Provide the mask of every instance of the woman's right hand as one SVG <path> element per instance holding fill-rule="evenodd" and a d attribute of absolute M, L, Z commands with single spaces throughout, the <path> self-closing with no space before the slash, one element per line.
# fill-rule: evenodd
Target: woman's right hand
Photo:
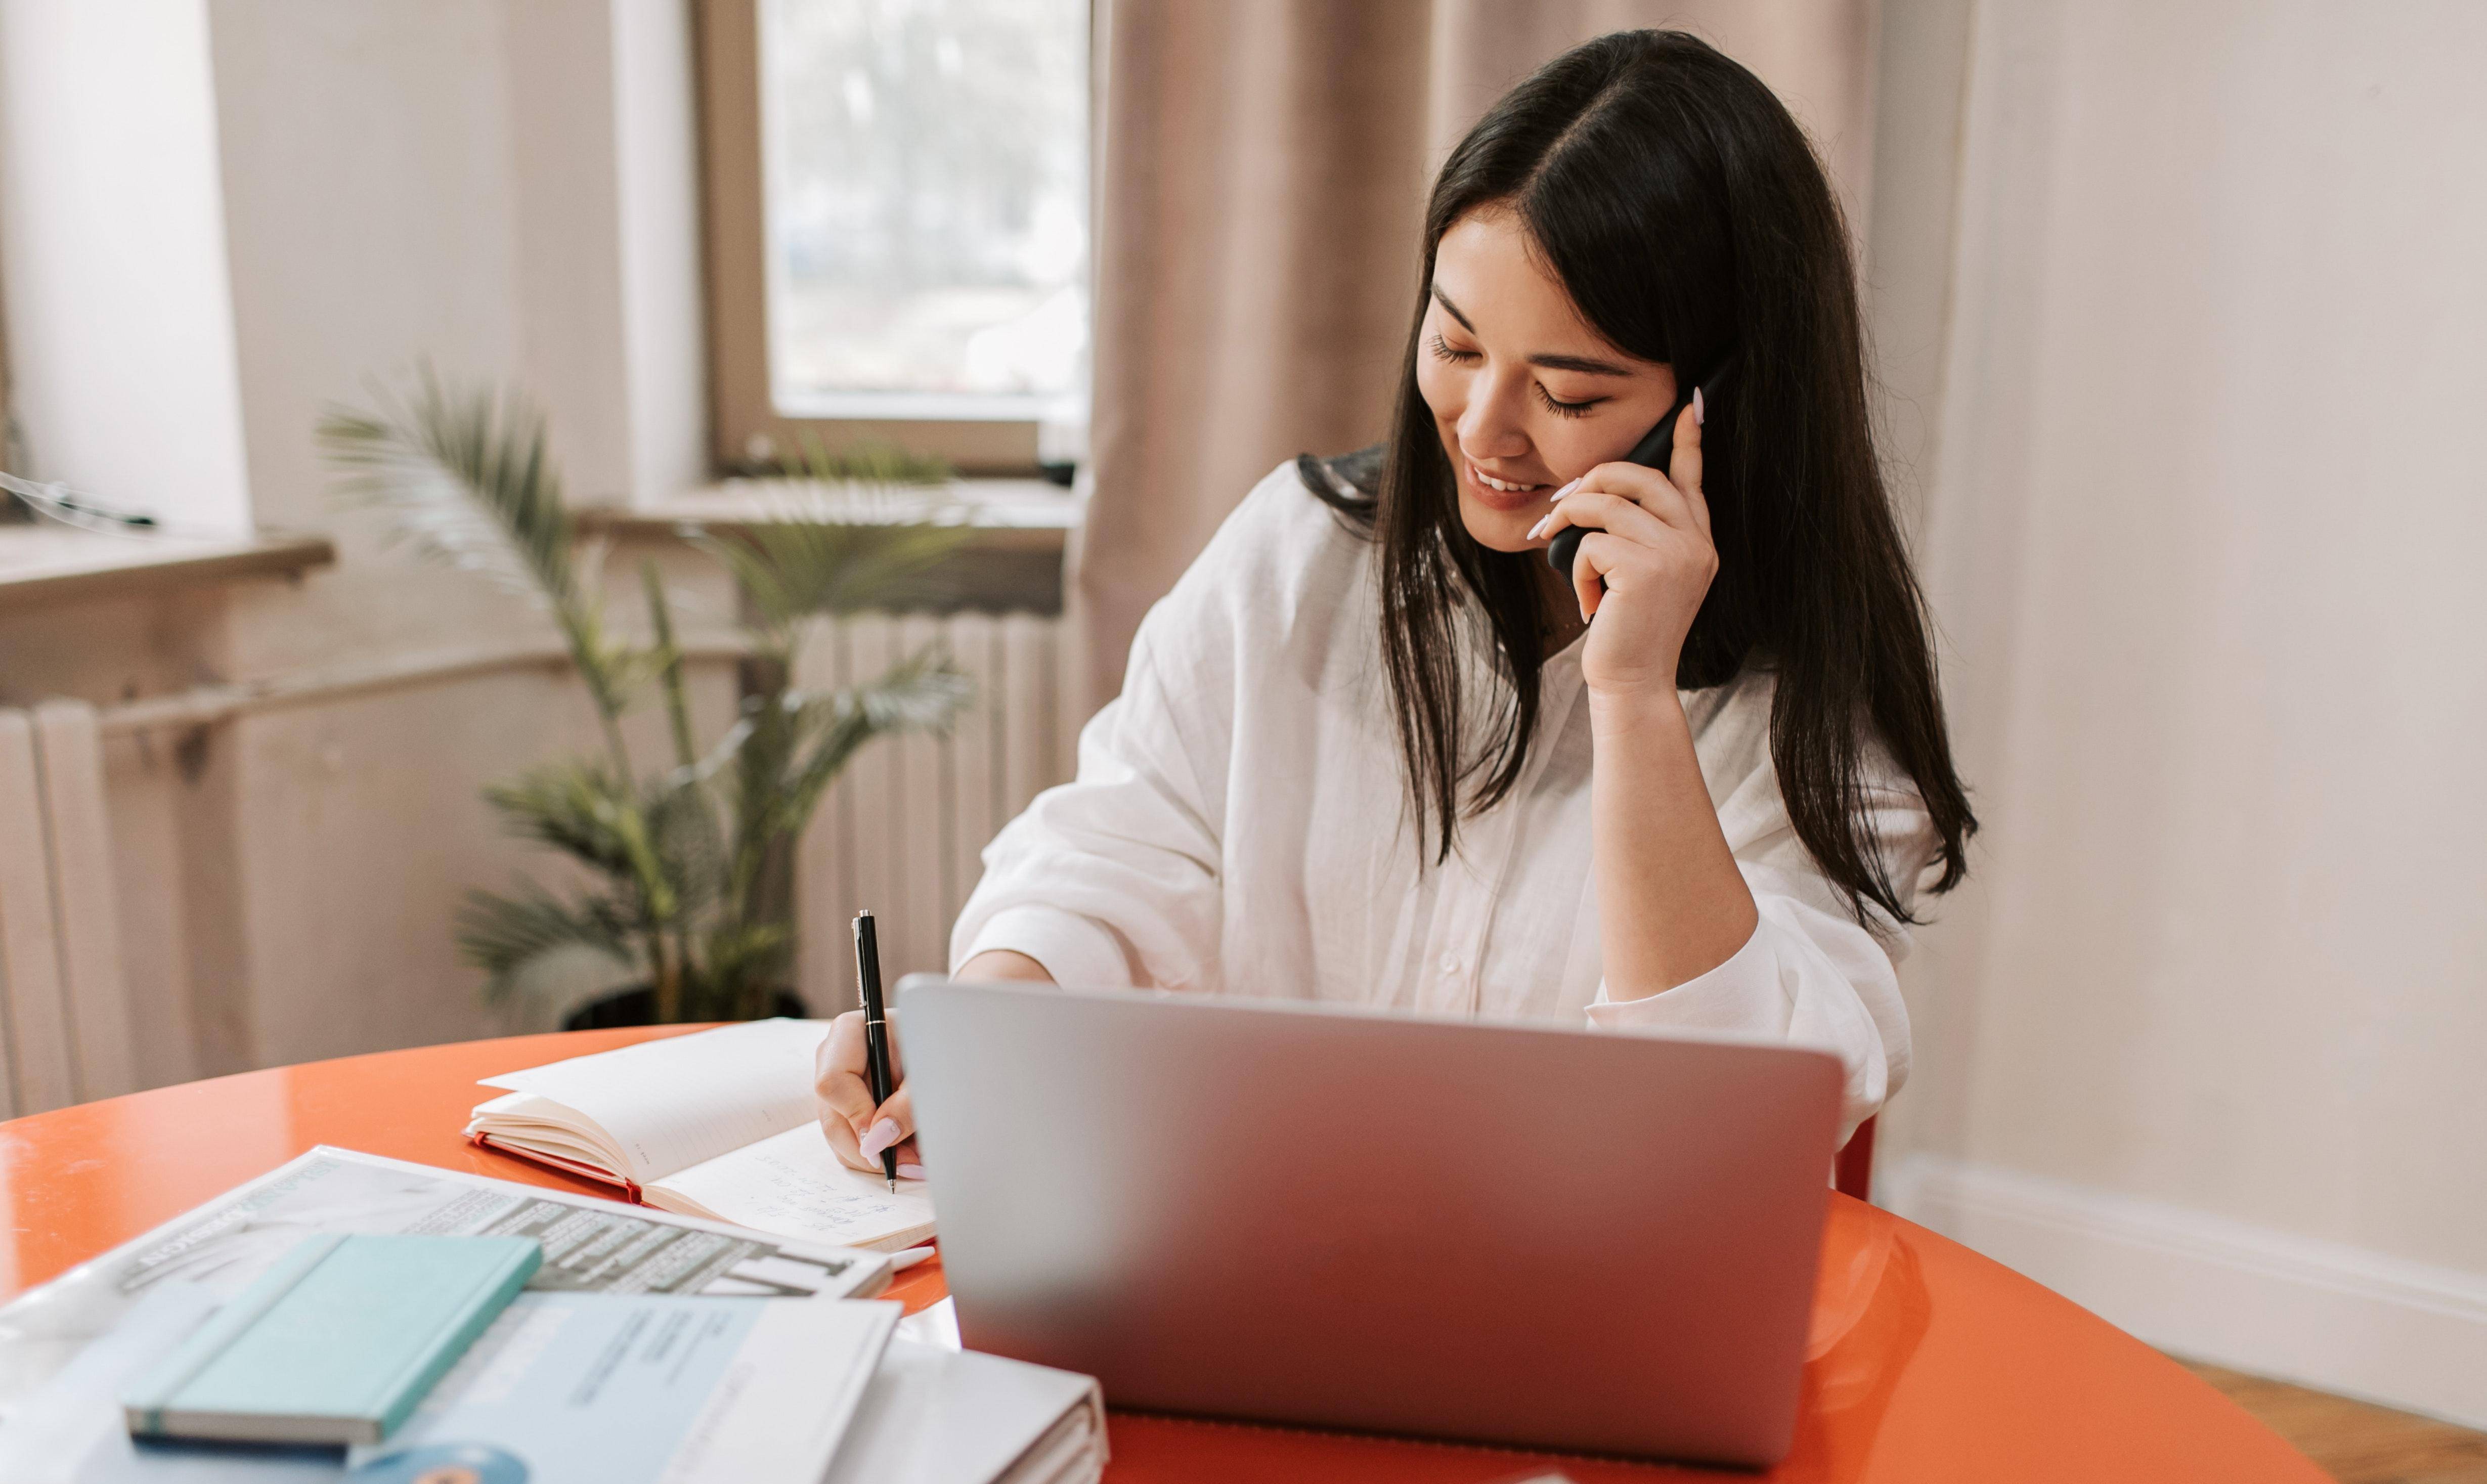
<path fill-rule="evenodd" d="M 832 1150 L 843 1163 L 860 1171 L 882 1173 L 881 1152 L 897 1149 L 897 1172 L 902 1178 L 924 1179 L 920 1154 L 915 1143 L 910 1093 L 906 1084 L 894 1016 L 888 1021 L 889 1063 L 896 1089 L 886 1101 L 874 1101 L 868 1080 L 864 1013 L 859 1010 L 838 1015 L 816 1053 L 816 1098 L 819 1120 Z"/>
<path fill-rule="evenodd" d="M 897 1088 L 887 1100 L 876 1104 L 869 1091 L 863 1012 L 850 1011 L 836 1018 L 816 1054 L 816 1094 L 819 1121 L 837 1159 L 852 1168 L 872 1173 L 882 1172 L 881 1152 L 895 1148 L 899 1177 L 919 1180 L 925 1176 L 899 1044 L 897 1017 L 888 1020 L 890 1070 Z M 1049 973 L 1032 958 L 1003 949 L 977 954 L 953 976 L 962 981 L 1053 983 Z"/>

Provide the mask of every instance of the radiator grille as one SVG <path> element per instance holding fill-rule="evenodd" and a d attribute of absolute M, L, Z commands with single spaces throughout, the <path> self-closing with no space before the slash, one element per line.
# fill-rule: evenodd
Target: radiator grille
<path fill-rule="evenodd" d="M 118 899 L 96 711 L 84 702 L 52 699 L 26 711 L 0 708 L 0 1117 L 38 1112 L 136 1090 L 135 1060 L 116 904 Z"/>
<path fill-rule="evenodd" d="M 850 917 L 860 908 L 875 911 L 886 984 L 908 972 L 945 968 L 949 928 L 981 875 L 980 851 L 1037 793 L 1073 774 L 1077 716 L 1061 619 L 1038 614 L 861 616 L 834 623 L 805 647 L 798 683 L 807 686 L 841 686 L 873 676 L 930 643 L 945 645 L 957 666 L 974 678 L 977 695 L 947 737 L 884 738 L 862 750 L 824 799 L 801 845 L 796 866 L 799 991 L 818 1014 L 834 1014 L 854 1004 Z"/>

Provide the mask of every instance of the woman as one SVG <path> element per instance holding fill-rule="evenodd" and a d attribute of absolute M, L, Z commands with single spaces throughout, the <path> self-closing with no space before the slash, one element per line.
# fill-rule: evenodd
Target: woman
<path fill-rule="evenodd" d="M 1284 465 L 1258 485 L 1137 633 L 1123 692 L 1083 733 L 1077 780 L 1041 796 L 986 852 L 987 873 L 954 929 L 959 977 L 1224 992 L 1615 1027 L 1698 1027 L 1765 1033 L 1836 1050 L 1847 1066 L 1842 1139 L 1902 1082 L 1909 1031 L 1893 975 L 1919 891 L 1955 885 L 1974 822 L 1949 755 L 1924 611 L 1872 449 L 1859 322 L 1846 236 L 1826 177 L 1795 121 L 1751 73 L 1688 35 L 1644 31 L 1602 37 L 1553 61 L 1500 100 L 1449 157 L 1429 200 L 1421 296 L 1389 442 L 1359 456 Z M 885 1147 L 920 1174 L 906 1089 L 877 1108 L 863 1086 L 860 1025 L 842 1019 L 820 1053 L 824 1130 L 844 1162 L 872 1170 Z M 1691 382 L 1705 387 L 1675 426 L 1670 474 L 1622 461 Z M 1567 583 L 1540 553 L 1566 525 L 1588 527 Z"/>

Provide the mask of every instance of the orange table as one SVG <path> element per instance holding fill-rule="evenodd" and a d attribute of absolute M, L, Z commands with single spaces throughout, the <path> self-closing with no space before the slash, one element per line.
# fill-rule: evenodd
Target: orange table
<path fill-rule="evenodd" d="M 2178 1366 L 2068 1302 L 1944 1239 L 1872 1207 L 1832 1195 L 1802 1419 L 1793 1456 L 1767 1477 L 1785 1481 L 2108 1481 L 2242 1480 L 2317 1484 L 2326 1477 L 2275 1435 Z M 458 1132 L 484 1093 L 474 1079 L 681 1029 L 525 1037 L 369 1055 L 201 1081 L 0 1123 L 0 1181 L 11 1235 L 0 1250 L 0 1296 L 16 1293 L 323 1142 L 517 1181 L 598 1192 L 598 1188 L 466 1144 Z M 1486 1484 L 1559 1470 L 1576 1481 L 1751 1477 L 1740 1474 L 1116 1413 L 1111 1423 L 1114 1484 L 1324 1479 Z M 902 1276 L 892 1295 L 918 1308 L 944 1293 L 936 1260 Z M 1542 1282 L 1560 1286 L 1567 1275 L 1551 1261 Z"/>

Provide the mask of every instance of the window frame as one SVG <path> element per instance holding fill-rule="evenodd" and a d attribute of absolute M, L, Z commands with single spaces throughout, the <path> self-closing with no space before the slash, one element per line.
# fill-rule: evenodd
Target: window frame
<path fill-rule="evenodd" d="M 761 0 L 697 0 L 694 11 L 713 462 L 720 473 L 764 472 L 815 438 L 834 449 L 871 442 L 942 460 L 961 474 L 1027 476 L 1039 473 L 1037 418 L 803 417 L 779 412 L 771 393 L 761 69 Z"/>

